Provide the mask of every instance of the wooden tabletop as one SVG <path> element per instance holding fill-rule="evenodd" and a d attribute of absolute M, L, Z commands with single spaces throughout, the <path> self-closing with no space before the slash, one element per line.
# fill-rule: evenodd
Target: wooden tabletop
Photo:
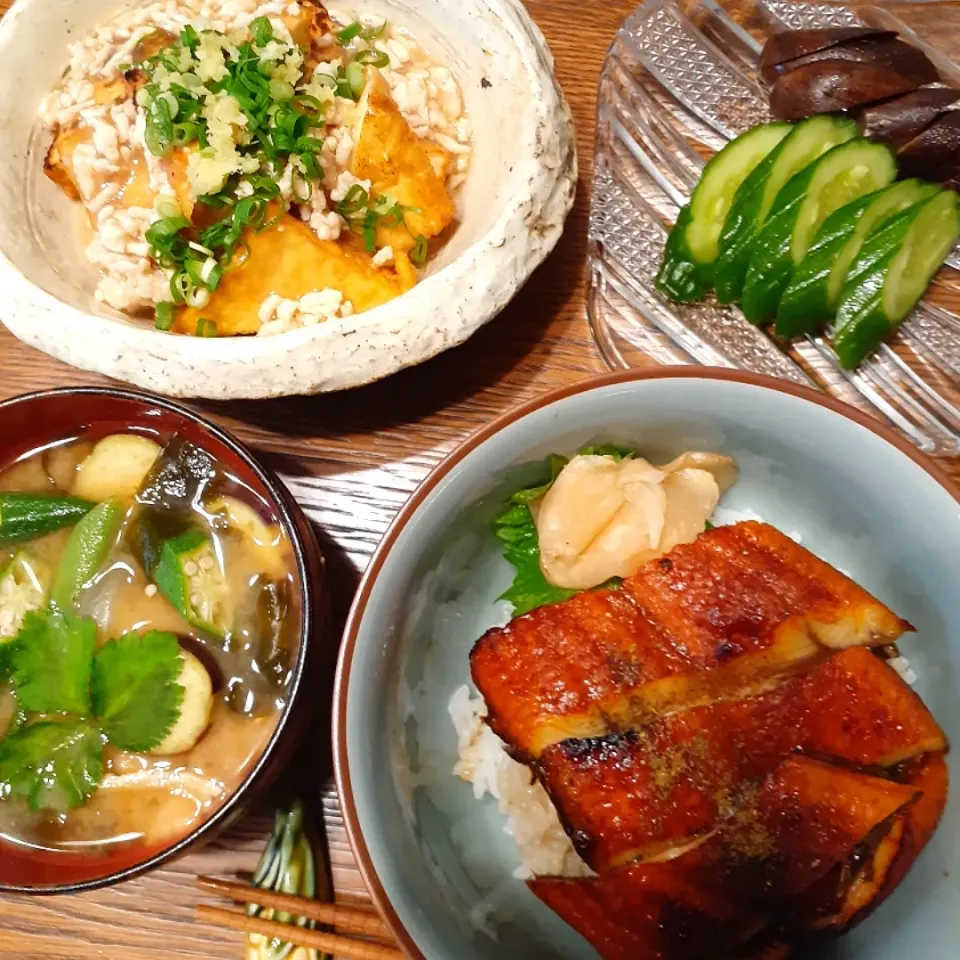
<path fill-rule="evenodd" d="M 592 167 L 595 95 L 600 66 L 617 27 L 635 5 L 633 0 L 527 0 L 527 7 L 548 38 L 578 130 L 581 182 L 576 204 L 558 248 L 503 314 L 461 347 L 379 384 L 339 395 L 289 400 L 194 404 L 250 444 L 268 465 L 280 473 L 309 513 L 331 567 L 338 629 L 342 624 L 360 573 L 393 516 L 425 475 L 470 432 L 524 400 L 605 369 L 592 341 L 585 316 L 585 257 L 589 174 Z M 252 869 L 270 828 L 267 811 L 250 816 L 211 846 L 142 879 L 96 893 L 60 898 L 0 897 L 0 960 L 127 960 L 240 958 L 242 937 L 193 922 L 193 877 L 199 873 L 231 874 Z M 329 781 L 329 725 L 324 715 L 302 749 L 297 771 L 323 769 L 320 778 L 309 777 L 301 785 L 317 819 L 325 822 L 338 898 L 349 903 L 368 900 L 345 838 L 336 795 Z M 0 326 L 0 400 L 39 388 L 108 382 L 63 365 L 20 344 Z M 960 478 L 960 461 L 951 470 Z"/>

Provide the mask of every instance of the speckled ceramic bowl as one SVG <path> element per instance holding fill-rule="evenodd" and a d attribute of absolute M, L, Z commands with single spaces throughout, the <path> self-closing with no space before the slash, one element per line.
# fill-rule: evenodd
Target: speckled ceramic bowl
<path fill-rule="evenodd" d="M 67 45 L 123 8 L 117 0 L 18 0 L 0 22 L 0 136 L 6 153 L 0 172 L 0 319 L 17 337 L 75 366 L 109 375 L 170 396 L 227 399 L 315 393 L 361 385 L 422 361 L 465 340 L 504 307 L 557 242 L 572 202 L 576 179 L 576 158 L 571 118 L 553 74 L 553 62 L 544 38 L 517 0 L 359 0 L 333 6 L 379 13 L 408 29 L 433 53 L 451 66 L 460 81 L 475 128 L 475 154 L 460 197 L 462 223 L 420 284 L 399 299 L 365 313 L 272 337 L 208 340 L 165 334 L 110 313 L 92 297 L 96 278 L 75 236 L 70 202 L 41 173 L 46 142 L 35 119 L 38 102 L 54 86 L 67 61 Z"/>
<path fill-rule="evenodd" d="M 447 710 L 450 696 L 469 679 L 468 653 L 484 630 L 507 619 L 497 598 L 513 578 L 489 527 L 508 493 L 529 482 L 544 456 L 596 441 L 626 442 L 660 463 L 687 449 L 714 450 L 735 456 L 742 475 L 720 506 L 759 517 L 802 538 L 803 544 L 852 576 L 918 627 L 901 645 L 919 677 L 918 689 L 955 744 L 960 743 L 960 494 L 927 458 L 880 424 L 818 393 L 760 376 L 700 368 L 663 368 L 611 376 L 574 386 L 508 414 L 468 440 L 431 475 L 394 523 L 367 571 L 348 623 L 338 675 L 335 741 L 339 782 L 349 832 L 365 877 L 407 952 L 420 960 L 500 960 L 504 957 L 569 960 L 597 958 L 594 951 L 511 875 L 519 859 L 493 799 L 474 800 L 472 788 L 451 775 L 458 744 Z M 898 889 L 862 926 L 815 955 L 845 960 L 955 957 L 960 953 L 960 791 L 955 787 L 936 837 Z"/>

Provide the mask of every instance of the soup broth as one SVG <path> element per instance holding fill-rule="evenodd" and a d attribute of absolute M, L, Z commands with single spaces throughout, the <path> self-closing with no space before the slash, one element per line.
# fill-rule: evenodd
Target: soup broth
<path fill-rule="evenodd" d="M 300 604 L 292 547 L 272 509 L 203 450 L 183 439 L 130 432 L 85 435 L 30 454 L 0 472 L 0 841 L 44 854 L 128 859 L 138 846 L 157 850 L 176 842 L 211 815 L 240 785 L 268 743 L 285 703 L 297 653 Z"/>

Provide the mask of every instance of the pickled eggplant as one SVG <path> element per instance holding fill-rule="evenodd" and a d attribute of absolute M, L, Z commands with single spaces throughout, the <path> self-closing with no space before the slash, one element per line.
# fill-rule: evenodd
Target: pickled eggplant
<path fill-rule="evenodd" d="M 861 119 L 865 136 L 886 143 L 895 149 L 899 150 L 921 133 L 943 113 L 960 99 L 960 90 L 946 87 L 931 87 L 920 89 L 891 100 L 870 106 L 863 111 Z"/>
<path fill-rule="evenodd" d="M 833 28 L 786 30 L 774 33 L 765 44 L 760 57 L 760 66 L 761 74 L 768 83 L 772 83 L 781 72 L 790 69 L 790 62 L 832 49 L 847 42 L 869 38 L 888 38 L 897 36 L 895 32 L 867 27 L 855 27 L 851 28 Z"/>
<path fill-rule="evenodd" d="M 898 155 L 901 177 L 918 177 L 938 183 L 953 184 L 960 176 L 960 111 L 949 111 L 940 115 L 935 121 L 901 149 Z"/>
<path fill-rule="evenodd" d="M 779 77 L 772 87 L 770 95 L 770 110 L 777 119 L 795 121 L 818 113 L 833 113 L 848 110 L 917 90 L 922 85 L 937 79 L 937 75 L 929 76 L 923 72 L 902 72 L 884 63 L 858 62 L 836 59 L 812 61 Z"/>

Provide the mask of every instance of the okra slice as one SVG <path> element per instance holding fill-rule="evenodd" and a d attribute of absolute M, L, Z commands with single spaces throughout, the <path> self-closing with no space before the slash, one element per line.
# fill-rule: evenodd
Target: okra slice
<path fill-rule="evenodd" d="M 25 551 L 19 551 L 0 572 L 0 647 L 15 639 L 27 613 L 41 609 L 47 602 L 53 573 L 48 565 Z"/>
<path fill-rule="evenodd" d="M 229 630 L 232 618 L 229 591 L 224 572 L 211 537 L 200 528 L 194 528 L 164 543 L 160 552 L 160 558 L 153 575 L 154 581 L 162 595 L 194 626 L 203 631 L 223 638 Z"/>
<path fill-rule="evenodd" d="M 94 502 L 72 497 L 24 492 L 0 493 L 0 547 L 26 542 L 75 524 L 94 508 Z"/>

